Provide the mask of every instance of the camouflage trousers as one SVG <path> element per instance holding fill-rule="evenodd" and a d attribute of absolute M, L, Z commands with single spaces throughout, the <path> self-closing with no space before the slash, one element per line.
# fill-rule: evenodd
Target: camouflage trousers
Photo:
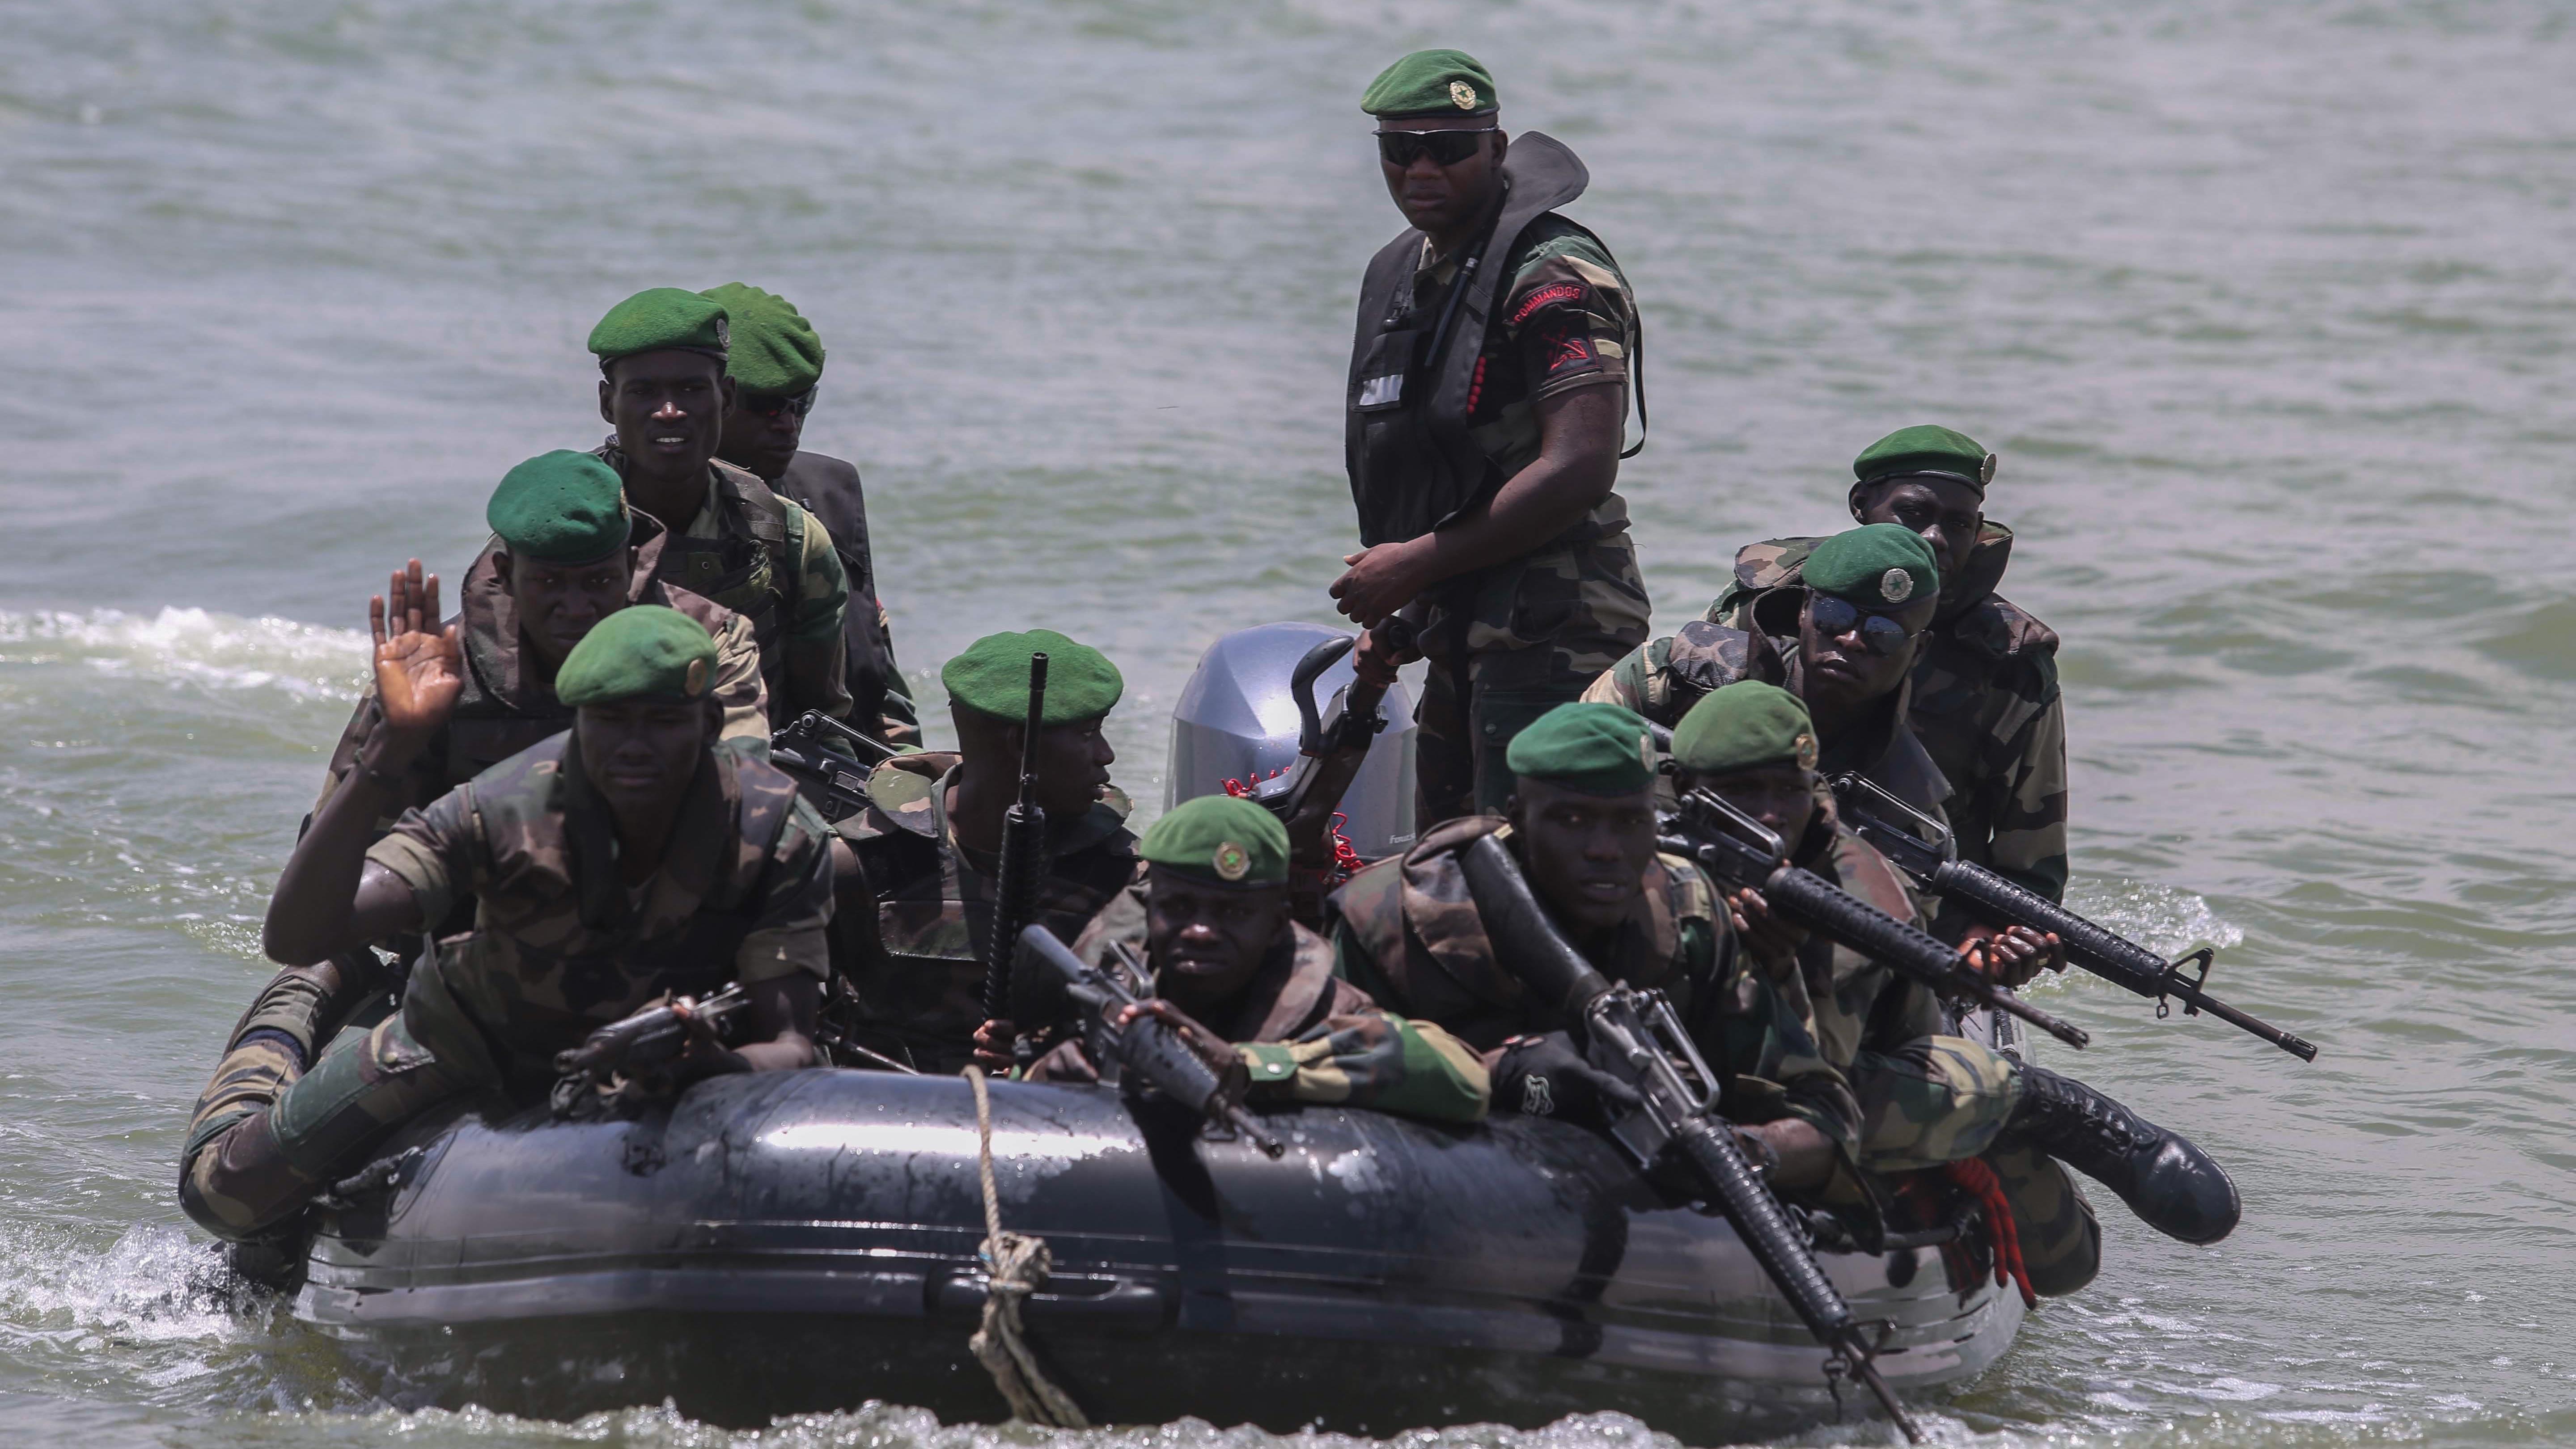
<path fill-rule="evenodd" d="M 218 1237 L 240 1241 L 288 1219 L 330 1182 L 363 1167 L 372 1148 L 390 1131 L 444 1101 L 485 1090 L 497 1079 L 487 1055 L 460 1040 L 442 1055 L 423 1045 L 411 1022 L 416 1015 L 435 1021 L 452 1018 L 454 1005 L 433 970 L 416 974 L 404 1009 L 364 1031 L 342 1031 L 309 1072 L 301 1067 L 306 1054 L 287 1032 L 250 1026 L 240 1029 L 199 1103 L 183 1153 L 179 1189 L 181 1205 L 192 1219 Z M 457 1037 L 455 1031 L 440 1031 L 442 1045 Z"/>
<path fill-rule="evenodd" d="M 1619 532 L 1573 544 L 1551 547 L 1458 581 L 1434 593 L 1419 638 L 1429 669 L 1417 713 L 1417 833 L 1460 815 L 1500 813 L 1513 785 L 1504 753 L 1516 733 L 1556 705 L 1576 700 L 1593 680 L 1648 638 L 1650 604 L 1628 534 Z"/>
<path fill-rule="evenodd" d="M 1982 1155 L 1997 1175 L 2011 1209 L 2025 1265 L 2037 1293 L 2052 1296 L 2073 1292 L 2090 1282 L 2099 1266 L 2099 1222 L 2064 1167 L 2043 1153 L 2024 1145 L 1995 1146 L 2020 1099 L 2020 1079 L 2011 1059 L 1962 1037 L 1920 1037 L 1887 1052 L 1858 1052 L 1849 1075 L 1862 1106 L 1861 1163 L 1870 1171 L 1884 1173 L 1923 1169 Z"/>

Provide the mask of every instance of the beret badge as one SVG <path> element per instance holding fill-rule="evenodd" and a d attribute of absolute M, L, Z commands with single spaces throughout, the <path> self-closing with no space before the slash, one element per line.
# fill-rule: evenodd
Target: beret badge
<path fill-rule="evenodd" d="M 1249 872 L 1251 864 L 1249 851 L 1240 844 L 1230 840 L 1219 843 L 1211 854 L 1211 867 L 1220 879 L 1229 883 L 1240 882 Z"/>
<path fill-rule="evenodd" d="M 1997 467 L 1997 456 L 1990 452 L 1984 455 L 1979 467 L 1979 481 L 1981 485 L 1989 485 L 1992 481 Z"/>
<path fill-rule="evenodd" d="M 704 659 L 694 659 L 689 662 L 685 673 L 683 693 L 693 699 L 702 695 L 706 689 L 709 670 Z"/>
<path fill-rule="evenodd" d="M 1477 103 L 1477 96 L 1473 87 L 1463 80 L 1454 80 L 1449 84 L 1448 91 L 1452 103 L 1462 111 L 1473 111 Z"/>
<path fill-rule="evenodd" d="M 1801 732 L 1796 738 L 1794 744 L 1796 762 L 1801 769 L 1812 770 L 1816 768 L 1819 756 L 1817 745 L 1813 734 Z"/>
<path fill-rule="evenodd" d="M 1880 580 L 1879 589 L 1882 596 L 1890 603 L 1902 603 L 1909 598 L 1914 588 L 1912 576 L 1904 568 L 1891 567 L 1885 571 Z"/>

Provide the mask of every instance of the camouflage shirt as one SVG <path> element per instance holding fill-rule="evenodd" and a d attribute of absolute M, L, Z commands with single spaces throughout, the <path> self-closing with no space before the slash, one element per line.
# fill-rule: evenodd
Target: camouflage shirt
<path fill-rule="evenodd" d="M 852 999 L 853 1035 L 864 1044 L 934 1072 L 952 1072 L 971 1059 L 973 1031 L 986 1019 L 981 994 L 999 862 L 959 845 L 945 813 L 945 800 L 962 764 L 952 752 L 900 755 L 875 770 L 867 783 L 869 806 L 834 827 L 853 849 L 877 906 L 873 914 L 851 910 L 835 933 L 834 958 Z M 1047 873 L 1039 885 L 1036 921 L 1067 942 L 1140 873 L 1135 836 L 1123 826 L 1130 803 L 1114 788 L 1084 816 L 1049 829 Z"/>
<path fill-rule="evenodd" d="M 879 595 L 874 569 L 862 481 L 855 466 L 843 460 L 800 449 L 770 486 L 777 494 L 803 507 L 826 527 L 834 550 L 842 561 L 848 589 L 844 631 L 846 685 L 854 701 L 853 720 L 864 728 L 873 720 L 881 737 L 890 743 L 919 745 L 920 737 L 916 707 L 895 663 L 889 617 Z"/>
<path fill-rule="evenodd" d="M 761 654 L 773 718 L 784 724 L 810 709 L 844 720 L 853 706 L 846 685 L 845 624 L 850 582 L 828 531 L 809 511 L 778 494 L 751 472 L 717 459 L 710 464 L 708 494 L 690 522 L 666 543 L 656 570 L 662 579 L 700 594 L 750 619 Z M 627 463 L 613 436 L 596 453 L 624 476 Z"/>
<path fill-rule="evenodd" d="M 1593 964 L 1612 980 L 1662 991 L 1724 1085 L 1721 1105 L 1729 1119 L 1754 1124 L 1792 1115 L 1806 1119 L 1847 1152 L 1855 1142 L 1860 1110 L 1845 1079 L 1817 1045 L 1804 983 L 1795 972 L 1772 977 L 1739 951 L 1714 887 L 1696 865 L 1667 854 L 1650 866 L 1648 887 L 1613 942 L 1590 953 Z M 1480 836 L 1510 828 L 1496 817 L 1467 817 L 1431 830 L 1408 854 L 1366 867 L 1331 898 L 1337 969 L 1389 1009 L 1438 1022 L 1480 1052 L 1493 1053 L 1512 1035 L 1566 1028 L 1551 1004 L 1531 1000 L 1519 982 L 1498 964 L 1455 853 Z"/>
<path fill-rule="evenodd" d="M 1946 806 L 1962 859 L 1981 864 L 2053 900 L 2062 899 L 2068 873 L 2068 774 L 2063 703 L 2055 662 L 2059 636 L 2042 623 L 1994 593 L 2008 562 L 2013 536 L 2005 525 L 1988 521 L 1955 585 L 1944 588 L 1942 604 L 1914 668 L 1907 717 L 1913 733 L 1955 790 Z M 1710 621 L 1747 627 L 1756 596 L 1798 582 L 1799 568 L 1818 538 L 1785 538 L 1746 546 L 1736 557 L 1735 581 L 1707 612 Z"/>
<path fill-rule="evenodd" d="M 1251 1098 L 1363 1107 L 1438 1121 L 1471 1122 L 1483 1118 L 1489 1097 L 1488 1073 L 1478 1056 L 1440 1027 L 1384 1012 L 1359 988 L 1334 974 L 1332 949 L 1321 936 L 1293 922 L 1242 995 L 1202 1023 L 1236 1045 L 1249 1073 Z M 1110 946 L 1117 942 L 1145 958 L 1148 936 L 1146 886 L 1141 881 L 1115 896 L 1074 942 L 1074 952 L 1088 962 L 1117 969 Z M 1037 1061 L 1030 1080 L 1093 1081 L 1099 1077 L 1079 1040 L 1067 1040 Z M 1130 982 L 1142 994 L 1155 994 L 1151 982 Z"/>
<path fill-rule="evenodd" d="M 522 1087 L 551 1078 L 553 1054 L 666 992 L 703 993 L 735 980 L 758 981 L 802 970 L 823 976 L 833 891 L 828 829 L 781 771 L 728 749 L 708 750 L 689 788 L 658 871 L 638 889 L 621 880 L 613 818 L 582 774 L 577 737 L 565 732 L 502 762 L 423 809 L 410 811 L 366 855 L 409 885 L 427 922 L 445 920 L 456 902 L 473 901 L 473 931 L 438 943 L 438 974 L 447 992 L 501 1056 L 507 1074 Z"/>
<path fill-rule="evenodd" d="M 1816 1040 L 1827 1060 L 1848 1074 L 1863 1048 L 1882 1048 L 1916 1038 L 1945 1033 L 1952 1029 L 1947 1012 L 1933 991 L 1893 972 L 1875 958 L 1811 933 L 1799 953 L 1800 975 L 1812 1004 Z M 1792 859 L 1799 865 L 1894 918 L 1921 927 L 1926 924 L 1918 902 L 1904 878 L 1878 850 L 1840 822 L 1830 790 L 1818 784 L 1818 811 Z"/>
<path fill-rule="evenodd" d="M 376 826 L 381 835 L 404 809 L 422 808 L 490 767 L 572 724 L 574 711 L 554 697 L 551 668 L 524 647 L 512 598 L 495 565 L 496 538 L 476 557 L 459 589 L 460 611 L 449 623 L 457 628 L 467 677 L 455 714 L 409 768 L 404 791 Z M 640 514 L 628 602 L 671 607 L 699 622 L 716 639 L 718 654 L 712 696 L 723 710 L 722 738 L 765 752 L 770 732 L 759 654 L 749 622 L 731 610 L 654 577 L 663 539 L 659 524 Z M 314 810 L 317 815 L 351 771 L 382 716 L 371 676 L 332 757 Z"/>

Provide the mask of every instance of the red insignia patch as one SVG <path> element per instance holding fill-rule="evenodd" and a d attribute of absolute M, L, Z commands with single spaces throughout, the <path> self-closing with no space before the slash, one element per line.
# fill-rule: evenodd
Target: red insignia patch
<path fill-rule="evenodd" d="M 1595 359 L 1586 337 L 1578 334 L 1554 339 L 1554 351 L 1548 366 L 1550 373 L 1573 366 L 1588 364 Z"/>
<path fill-rule="evenodd" d="M 1509 319 L 1509 325 L 1517 326 L 1548 306 L 1582 301 L 1586 289 L 1581 284 L 1561 282 L 1541 287 L 1524 297 Z"/>

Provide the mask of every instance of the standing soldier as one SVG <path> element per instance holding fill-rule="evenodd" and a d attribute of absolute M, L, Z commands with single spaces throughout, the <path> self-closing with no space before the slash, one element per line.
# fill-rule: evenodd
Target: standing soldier
<path fill-rule="evenodd" d="M 855 466 L 843 460 L 800 449 L 801 432 L 815 404 L 826 352 L 811 324 L 784 298 L 737 281 L 699 294 L 726 308 L 730 337 L 726 370 L 736 389 L 724 418 L 717 458 L 751 472 L 825 524 L 848 579 L 845 683 L 853 701 L 851 720 L 893 744 L 919 744 L 920 735 L 914 702 L 893 658 L 889 621 L 876 591 L 862 482 Z"/>
<path fill-rule="evenodd" d="M 1376 118 L 1384 181 L 1410 226 L 1372 259 L 1363 282 L 1348 390 L 1346 457 L 1363 546 L 1332 590 L 1342 612 L 1366 627 L 1401 611 L 1431 665 L 1418 715 L 1420 828 L 1461 815 L 1498 812 L 1512 785 L 1503 753 L 1513 735 L 1646 639 L 1650 609 L 1615 482 L 1640 330 L 1627 281 L 1598 237 L 1554 210 L 1581 195 L 1589 173 L 1561 142 L 1534 132 L 1513 143 L 1500 127 L 1494 81 L 1479 63 L 1457 50 L 1428 50 L 1399 59 L 1367 89 L 1361 108 Z"/>
<path fill-rule="evenodd" d="M 2067 879 L 2068 778 L 2064 713 L 2055 661 L 2059 638 L 2049 627 L 1996 594 L 2015 536 L 1981 511 L 1997 460 L 1972 439 L 1946 427 L 1918 425 L 1887 435 L 1857 456 L 1847 506 L 1860 524 L 1892 523 L 1923 535 L 1939 563 L 1940 601 L 1912 666 L 1907 715 L 1911 730 L 1954 789 L 1946 807 L 1961 855 L 2053 900 L 2061 900 Z M 1803 564 L 1820 539 L 1784 538 L 1748 545 L 1737 553 L 1734 581 L 1708 612 L 1708 621 L 1749 629 L 1755 599 L 1768 591 L 1800 584 Z"/>
<path fill-rule="evenodd" d="M 695 293 L 655 287 L 622 301 L 604 316 L 587 341 L 601 368 L 599 411 L 616 431 L 596 453 L 619 473 L 629 502 L 667 528 L 657 576 L 748 617 L 760 648 L 773 720 L 790 721 L 811 708 L 840 719 L 850 715 L 843 633 L 849 583 L 828 531 L 810 512 L 775 493 L 753 473 L 715 458 L 724 417 L 736 387 L 726 373 L 730 330 L 725 307 Z"/>

